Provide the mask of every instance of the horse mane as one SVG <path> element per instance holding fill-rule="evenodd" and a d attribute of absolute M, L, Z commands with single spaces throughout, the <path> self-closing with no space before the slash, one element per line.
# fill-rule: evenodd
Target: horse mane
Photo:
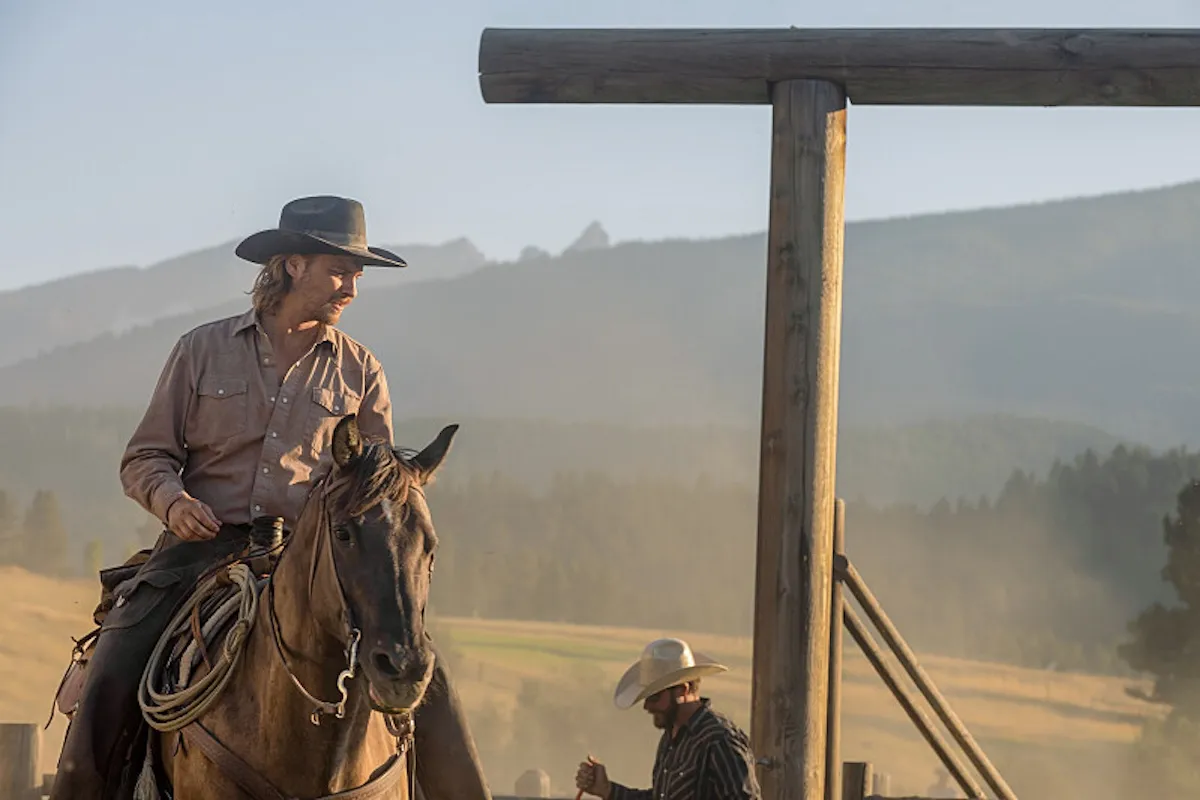
<path fill-rule="evenodd" d="M 399 502 L 406 498 L 409 491 L 419 481 L 420 473 L 413 459 L 415 452 L 394 448 L 382 440 L 365 441 L 363 452 L 351 468 L 333 469 L 328 477 L 329 484 L 326 488 L 331 506 L 351 517 L 359 516 L 384 500 Z"/>

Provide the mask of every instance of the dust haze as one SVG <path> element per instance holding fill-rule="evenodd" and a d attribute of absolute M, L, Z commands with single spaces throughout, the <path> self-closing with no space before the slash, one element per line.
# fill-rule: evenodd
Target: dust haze
<path fill-rule="evenodd" d="M 1166 556 L 1160 522 L 1200 464 L 1185 446 L 1200 441 L 1193 407 L 1200 380 L 1189 368 L 1200 328 L 1194 313 L 1200 184 L 1023 207 L 850 224 L 847 231 L 838 492 L 847 502 L 847 553 L 1014 790 L 1024 799 L 1134 797 L 1130 767 L 1143 724 L 1165 713 L 1124 691 L 1146 683 L 1116 655 L 1128 622 L 1153 601 L 1174 601 L 1159 577 Z M 516 262 L 491 260 L 467 239 L 387 246 L 411 259 L 413 279 L 367 277 L 343 327 L 376 351 L 389 372 L 400 444 L 423 442 L 445 422 L 463 424 L 454 451 L 429 499 L 443 544 L 434 589 L 434 628 L 461 688 L 494 791 L 506 792 L 526 769 L 546 769 L 558 796 L 572 794 L 575 764 L 592 752 L 624 783 L 647 786 L 657 733 L 639 709 L 619 713 L 610 702 L 615 679 L 654 636 L 684 635 L 734 668 L 703 685 L 718 707 L 748 729 L 765 240 L 761 233 L 716 239 L 613 242 L 598 222 L 560 253 L 529 247 Z M 253 276 L 224 242 L 134 271 L 118 268 L 0 294 L 0 591 L 6 611 L 0 646 L 0 714 L 12 721 L 43 721 L 74 637 L 85 633 L 98 590 L 94 573 L 152 542 L 158 528 L 119 491 L 116 463 L 175 338 L 200 322 L 241 311 Z M 896 795 L 924 793 L 936 781 L 937 762 L 847 637 L 843 758 L 871 761 Z M 42 769 L 51 772 L 62 720 L 48 731 Z"/>

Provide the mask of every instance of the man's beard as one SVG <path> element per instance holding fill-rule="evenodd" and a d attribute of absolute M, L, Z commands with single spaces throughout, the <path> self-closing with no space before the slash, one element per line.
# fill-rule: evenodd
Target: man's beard
<path fill-rule="evenodd" d="M 664 730 L 672 728 L 677 718 L 678 710 L 678 704 L 672 702 L 666 711 L 653 713 L 653 720 L 655 727 Z"/>
<path fill-rule="evenodd" d="M 321 307 L 317 318 L 324 324 L 335 324 L 339 319 L 341 314 L 348 302 L 346 298 L 340 297 L 334 297 Z"/>

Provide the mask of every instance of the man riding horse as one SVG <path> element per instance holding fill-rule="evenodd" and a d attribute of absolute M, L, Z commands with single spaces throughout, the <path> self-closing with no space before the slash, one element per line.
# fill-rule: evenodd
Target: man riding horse
<path fill-rule="evenodd" d="M 253 234 L 236 247 L 238 257 L 262 266 L 253 289 L 253 308 L 241 315 L 207 323 L 183 335 L 172 350 L 143 417 L 122 457 L 120 475 L 125 493 L 166 525 L 149 557 L 115 592 L 117 599 L 104 618 L 61 753 L 51 800 L 123 800 L 130 796 L 139 765 L 129 763 L 130 749 L 141 723 L 136 691 L 145 665 L 172 616 L 206 569 L 245 550 L 253 520 L 281 517 L 285 530 L 292 531 L 313 482 L 331 469 L 330 443 L 336 425 L 346 414 L 355 414 L 362 434 L 392 443 L 391 399 L 381 363 L 367 348 L 334 327 L 357 292 L 356 282 L 365 266 L 406 267 L 403 258 L 367 243 L 363 208 L 357 201 L 329 196 L 300 198 L 283 206 L 279 227 Z M 459 700 L 439 657 L 428 699 L 416 712 L 416 750 L 422 793 L 427 798 L 491 798 Z"/>

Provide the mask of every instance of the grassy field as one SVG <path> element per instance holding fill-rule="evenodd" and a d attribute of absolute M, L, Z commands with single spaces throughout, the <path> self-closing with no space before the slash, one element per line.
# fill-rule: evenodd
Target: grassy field
<path fill-rule="evenodd" d="M 657 733 L 640 710 L 617 712 L 610 703 L 612 685 L 648 640 L 661 635 L 683 635 L 695 648 L 727 663 L 730 673 L 705 680 L 704 693 L 743 727 L 749 719 L 750 640 L 685 632 L 441 617 L 434 622 L 438 638 L 445 642 L 495 790 L 508 791 L 522 770 L 538 766 L 552 773 L 558 793 L 567 794 L 576 762 L 589 752 L 609 764 L 612 777 L 636 785 L 647 784 Z M 1128 747 L 1144 718 L 1156 710 L 1125 695 L 1129 681 L 1095 676 L 1023 669 L 1003 665 L 924 655 L 922 663 L 1022 799 L 1074 797 L 1115 798 Z M 0 572 L 0 720 L 43 723 L 71 648 L 70 636 L 87 632 L 97 595 L 94 581 L 55 581 L 9 567 Z M 850 641 L 845 648 L 843 755 L 846 760 L 867 760 L 892 776 L 892 794 L 924 792 L 933 780 L 937 761 Z M 64 729 L 61 717 L 44 733 L 42 770 L 52 772 Z"/>
<path fill-rule="evenodd" d="M 1091 798 L 1109 797 L 1124 765 L 1124 749 L 1134 739 L 1144 718 L 1158 710 L 1129 697 L 1124 691 L 1132 682 L 1105 677 L 1024 669 L 1004 665 L 925 655 L 921 663 L 1021 797 L 1063 797 L 1062 791 L 1091 782 Z M 521 680 L 562 683 L 581 673 L 600 683 L 606 695 L 646 641 L 660 635 L 683 635 L 696 648 L 732 667 L 729 673 L 705 680 L 705 693 L 743 727 L 749 722 L 751 645 L 748 639 L 682 632 L 471 619 L 442 619 L 437 622 L 458 651 L 457 670 L 469 708 L 496 706 L 502 715 L 513 713 Z M 936 759 L 852 642 L 845 647 L 843 739 L 843 759 L 870 761 L 891 775 L 893 794 L 924 792 L 935 779 Z M 647 778 L 655 737 L 647 719 L 637 710 L 617 712 L 610 707 L 581 710 L 597 727 L 616 735 L 612 740 L 594 742 L 597 757 L 608 755 L 612 773 L 636 783 Z M 522 764 L 498 764 L 501 773 L 519 774 Z M 561 764 L 527 764 L 553 771 L 568 772 Z M 588 665 L 590 672 L 580 673 L 580 665 Z"/>

